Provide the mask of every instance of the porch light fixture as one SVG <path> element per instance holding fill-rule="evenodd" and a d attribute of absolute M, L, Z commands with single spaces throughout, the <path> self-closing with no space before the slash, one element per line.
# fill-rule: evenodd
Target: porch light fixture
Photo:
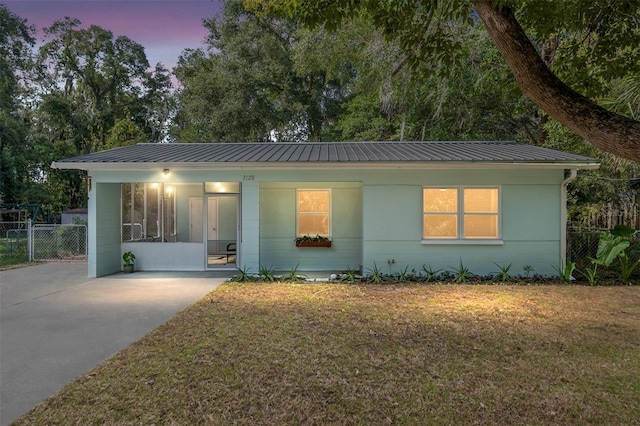
<path fill-rule="evenodd" d="M 170 169 L 166 168 L 164 169 L 163 170 L 163 175 L 164 177 L 168 177 L 170 173 Z"/>

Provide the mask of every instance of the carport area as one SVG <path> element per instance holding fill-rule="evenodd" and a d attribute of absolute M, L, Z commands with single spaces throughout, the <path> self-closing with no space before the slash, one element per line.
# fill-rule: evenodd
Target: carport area
<path fill-rule="evenodd" d="M 133 274 L 117 274 L 100 278 L 87 278 L 87 265 L 83 263 L 51 263 L 10 270 L 0 271 L 0 377 L 1 391 L 0 424 L 5 426 L 70 382 L 168 320 L 177 313 L 198 300 L 226 280 L 230 273 L 212 272 L 137 272 Z"/>

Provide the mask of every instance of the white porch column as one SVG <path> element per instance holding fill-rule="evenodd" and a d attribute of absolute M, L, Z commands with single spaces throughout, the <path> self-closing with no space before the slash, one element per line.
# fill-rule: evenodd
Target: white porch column
<path fill-rule="evenodd" d="M 120 196 L 120 183 L 98 183 L 94 181 L 89 195 L 88 206 L 88 277 L 97 277 L 112 274 L 120 271 L 122 262 L 121 255 Z"/>

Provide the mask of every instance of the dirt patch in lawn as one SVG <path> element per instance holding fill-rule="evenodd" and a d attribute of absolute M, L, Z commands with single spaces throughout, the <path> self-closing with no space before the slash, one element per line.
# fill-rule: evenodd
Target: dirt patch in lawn
<path fill-rule="evenodd" d="M 22 417 L 16 424 L 489 424 L 640 424 L 640 287 L 410 285 L 363 286 L 328 284 L 225 284 L 159 328 L 76 381 Z"/>

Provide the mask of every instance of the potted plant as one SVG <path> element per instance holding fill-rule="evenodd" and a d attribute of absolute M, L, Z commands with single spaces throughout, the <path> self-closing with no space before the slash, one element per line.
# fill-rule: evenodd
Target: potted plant
<path fill-rule="evenodd" d="M 303 235 L 305 236 L 295 238 L 295 243 L 296 247 L 327 247 L 327 248 L 332 246 L 332 242 L 329 238 L 318 235 L 314 237 L 307 235 Z"/>
<path fill-rule="evenodd" d="M 123 268 L 123 272 L 126 273 L 133 273 L 134 271 L 134 267 L 135 255 L 130 251 L 126 252 L 125 252 L 122 256 L 124 263 Z"/>

